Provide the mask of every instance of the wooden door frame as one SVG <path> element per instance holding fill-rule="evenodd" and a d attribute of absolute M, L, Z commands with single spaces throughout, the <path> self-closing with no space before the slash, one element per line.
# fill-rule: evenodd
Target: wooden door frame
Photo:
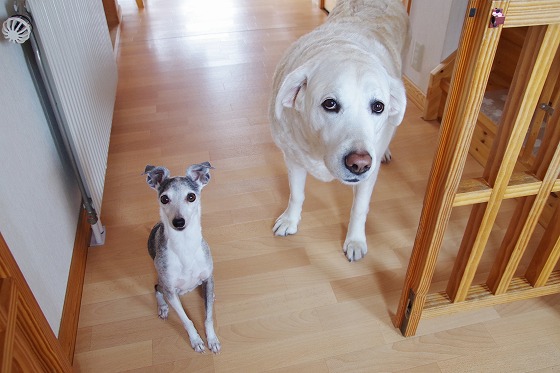
<path fill-rule="evenodd" d="M 0 232 L 0 278 L 13 284 L 14 290 L 12 300 L 15 304 L 9 308 L 6 325 L 6 332 L 1 335 L 3 347 L 2 351 L 3 359 L 2 365 L 3 371 L 11 371 L 17 366 L 22 366 L 15 355 L 14 347 L 20 335 L 34 347 L 34 351 L 26 352 L 35 355 L 36 359 L 29 357 L 29 361 L 39 360 L 44 367 L 46 371 L 71 372 L 71 364 L 58 341 L 40 308 L 3 237 Z"/>
<path fill-rule="evenodd" d="M 408 14 L 410 15 L 410 11 L 412 2 L 414 0 L 402 0 L 404 5 L 406 9 Z"/>
<path fill-rule="evenodd" d="M 91 234 L 91 230 L 84 210 L 82 208 L 78 225 L 66 292 L 58 339 L 55 335 L 35 298 L 5 240 L 0 231 L 0 280 L 5 280 L 14 288 L 15 305 L 8 309 L 16 314 L 5 315 L 8 324 L 5 332 L 0 334 L 0 339 L 2 362 L 0 367 L 11 371 L 12 364 L 11 360 L 18 357 L 12 354 L 15 339 L 19 337 L 15 334 L 21 331 L 21 336 L 33 346 L 33 351 L 27 352 L 34 354 L 46 371 L 71 372 L 76 339 L 88 246 Z M 16 322 L 19 327 L 15 327 Z"/>

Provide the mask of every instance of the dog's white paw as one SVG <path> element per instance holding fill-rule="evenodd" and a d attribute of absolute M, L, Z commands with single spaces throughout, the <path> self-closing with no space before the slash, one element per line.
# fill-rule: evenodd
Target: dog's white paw
<path fill-rule="evenodd" d="M 158 316 L 162 319 L 166 320 L 168 318 L 169 308 L 167 304 L 163 304 L 158 306 Z"/>
<path fill-rule="evenodd" d="M 213 338 L 208 338 L 208 348 L 214 353 L 219 353 L 221 349 L 221 345 L 217 337 L 211 337 Z"/>
<path fill-rule="evenodd" d="M 354 241 L 350 240 L 345 242 L 343 248 L 347 258 L 350 262 L 355 261 L 361 260 L 365 256 L 367 252 L 367 243 L 364 241 Z"/>
<path fill-rule="evenodd" d="M 194 338 L 190 338 L 191 345 L 194 350 L 199 353 L 204 353 L 205 351 L 205 345 L 203 341 L 199 335 L 197 334 Z"/>
<path fill-rule="evenodd" d="M 388 147 L 384 154 L 381 160 L 381 163 L 387 163 L 391 162 L 392 158 L 392 154 L 389 148 Z"/>
<path fill-rule="evenodd" d="M 299 219 L 291 219 L 284 213 L 277 219 L 273 228 L 274 235 L 279 236 L 285 236 L 294 234 L 297 232 L 298 228 Z"/>

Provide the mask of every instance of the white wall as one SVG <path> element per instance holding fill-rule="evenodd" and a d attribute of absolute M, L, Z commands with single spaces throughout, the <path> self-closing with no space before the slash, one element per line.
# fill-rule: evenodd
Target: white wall
<path fill-rule="evenodd" d="M 0 42 L 0 156 L 3 168 L 0 190 L 0 229 L 41 308 L 55 334 L 59 331 L 81 202 L 81 196 L 72 169 L 61 160 L 31 77 L 21 46 L 10 43 L 2 38 Z M 97 211 L 100 213 L 117 79 L 117 69 L 103 8 L 102 1 L 64 0 L 49 1 L 39 0 L 26 0 L 27 6 L 33 17 L 44 48 L 42 59 L 48 61 L 58 99 L 57 103 L 64 113 L 77 162 Z M 0 21 L 4 21 L 13 11 L 14 0 L 0 0 Z"/>
<path fill-rule="evenodd" d="M 450 9 L 448 20 L 448 24 L 446 32 L 446 37 L 444 43 L 442 52 L 441 56 L 442 61 L 444 59 L 457 49 L 460 40 L 460 36 L 468 2 L 465 0 L 453 0 Z"/>
<path fill-rule="evenodd" d="M 433 69 L 450 54 L 457 49 L 468 0 L 412 0 L 412 5 L 410 11 L 410 23 L 412 39 L 410 44 L 410 48 L 403 63 L 403 73 L 425 94 L 427 90 L 430 74 Z M 412 60 L 415 43 L 423 46 L 422 58 L 419 66 L 413 67 Z M 325 0 L 326 9 L 332 8 L 337 0 Z"/>
<path fill-rule="evenodd" d="M 73 178 L 65 172 L 52 138 L 25 61 L 21 46 L 10 43 L 1 37 L 0 42 L 0 158 L 2 162 L 2 181 L 0 185 L 0 230 L 55 334 L 58 334 L 81 201 L 79 191 Z M 8 17 L 8 9 L 13 9 L 13 0 L 1 0 L 0 13 L 0 23 Z"/>
<path fill-rule="evenodd" d="M 426 94 L 431 71 L 452 52 L 457 49 L 467 4 L 467 0 L 413 0 L 410 12 L 410 22 L 412 38 L 409 50 L 404 62 L 404 74 L 421 90 Z M 423 55 L 419 70 L 412 67 L 413 50 L 416 42 L 423 46 Z"/>

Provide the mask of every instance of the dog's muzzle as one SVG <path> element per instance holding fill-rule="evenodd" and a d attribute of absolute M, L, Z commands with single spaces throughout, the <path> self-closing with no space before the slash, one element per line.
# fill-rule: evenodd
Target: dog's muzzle
<path fill-rule="evenodd" d="M 364 151 L 355 151 L 357 152 L 352 152 L 346 155 L 344 159 L 346 168 L 354 175 L 361 175 L 370 170 L 372 165 L 372 157 L 368 152 Z"/>
<path fill-rule="evenodd" d="M 181 218 L 175 218 L 172 220 L 172 224 L 175 229 L 179 230 L 183 230 L 185 227 L 185 219 Z"/>

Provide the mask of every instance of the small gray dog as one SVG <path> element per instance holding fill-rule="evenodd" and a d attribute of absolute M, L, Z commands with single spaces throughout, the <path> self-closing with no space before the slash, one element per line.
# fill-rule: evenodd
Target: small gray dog
<path fill-rule="evenodd" d="M 148 251 L 153 260 L 158 276 L 158 281 L 155 287 L 159 318 L 168 319 L 168 307 L 166 299 L 177 313 L 187 332 L 193 349 L 197 352 L 205 352 L 204 343 L 182 306 L 179 296 L 191 291 L 200 285 L 204 287 L 206 308 L 205 330 L 209 349 L 216 354 L 220 351 L 221 346 L 214 329 L 213 320 L 214 287 L 213 274 L 213 263 L 208 244 L 202 236 L 200 192 L 209 181 L 210 177 L 209 170 L 213 168 L 209 162 L 192 165 L 186 170 L 186 177 L 169 177 L 170 173 L 166 167 L 147 165 L 144 172 L 147 176 L 147 182 L 158 194 L 161 221 L 154 226 L 148 239 Z"/>

